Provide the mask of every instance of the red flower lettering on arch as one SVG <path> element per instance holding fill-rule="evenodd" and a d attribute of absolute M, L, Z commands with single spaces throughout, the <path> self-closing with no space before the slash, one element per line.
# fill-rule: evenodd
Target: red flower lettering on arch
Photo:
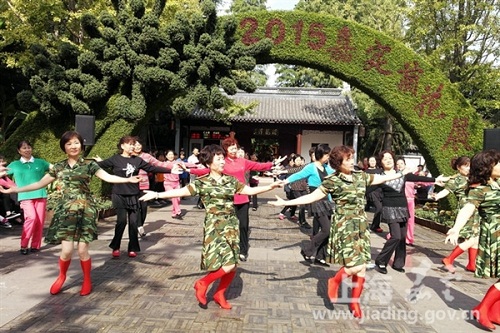
<path fill-rule="evenodd" d="M 351 32 L 349 26 L 345 26 L 340 29 L 337 38 L 336 42 L 336 46 L 329 48 L 328 51 L 332 60 L 338 62 L 344 62 L 349 63 L 352 59 L 353 53 L 355 50 L 355 48 L 351 46 Z"/>
<path fill-rule="evenodd" d="M 418 111 L 419 118 L 425 115 L 433 118 L 440 119 L 444 118 L 444 113 L 440 113 L 439 115 L 434 115 L 435 112 L 440 106 L 441 91 L 442 91 L 444 85 L 440 84 L 438 88 L 435 91 L 431 91 L 431 88 L 428 84 L 425 89 L 426 93 L 421 96 L 422 102 L 415 106 L 416 111 Z"/>
<path fill-rule="evenodd" d="M 468 150 L 473 150 L 469 142 L 469 133 L 467 130 L 469 127 L 469 119 L 466 117 L 458 118 L 454 118 L 452 128 L 445 144 L 443 145 L 443 149 L 451 149 L 455 151 L 461 150 L 459 148 L 464 148 Z"/>
<path fill-rule="evenodd" d="M 416 60 L 412 63 L 404 63 L 404 69 L 397 70 L 399 71 L 397 72 L 403 76 L 400 81 L 398 88 L 402 91 L 409 92 L 416 95 L 420 77 L 423 73 L 423 69 L 419 65 L 419 64 Z"/>
<path fill-rule="evenodd" d="M 369 70 L 375 68 L 379 73 L 385 75 L 389 75 L 393 73 L 389 70 L 383 69 L 382 66 L 387 64 L 387 61 L 383 57 L 391 51 L 391 47 L 387 45 L 384 45 L 378 41 L 375 41 L 375 45 L 374 45 L 367 49 L 366 53 L 371 54 L 371 58 L 366 61 L 364 68 L 365 70 Z"/>

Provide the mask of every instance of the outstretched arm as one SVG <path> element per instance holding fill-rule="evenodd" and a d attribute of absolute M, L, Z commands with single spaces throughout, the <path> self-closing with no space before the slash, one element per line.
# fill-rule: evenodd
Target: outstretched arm
<path fill-rule="evenodd" d="M 114 175 L 109 174 L 109 173 L 102 169 L 99 169 L 95 174 L 97 177 L 109 183 L 139 183 L 141 179 L 141 176 L 137 175 L 138 176 L 128 177 L 121 177 Z"/>
<path fill-rule="evenodd" d="M 447 196 L 450 192 L 449 190 L 445 189 L 437 193 L 435 191 L 432 195 L 432 198 L 437 201 Z"/>
<path fill-rule="evenodd" d="M 456 219 L 453 227 L 448 231 L 446 236 L 445 243 L 449 242 L 453 245 L 457 245 L 458 243 L 459 232 L 467 222 L 471 218 L 475 211 L 476 207 L 471 203 L 467 203 L 459 212 Z"/>
<path fill-rule="evenodd" d="M 278 180 L 266 186 L 259 186 L 255 187 L 245 186 L 240 193 L 240 194 L 249 195 L 254 195 L 262 193 L 267 192 L 275 188 L 280 187 L 284 184 L 284 181 L 280 180 Z"/>
<path fill-rule="evenodd" d="M 404 175 L 405 174 L 396 172 L 397 173 L 385 175 L 375 174 L 374 175 L 372 182 L 370 185 L 376 185 L 384 183 L 388 181 L 404 177 Z"/>
<path fill-rule="evenodd" d="M 326 194 L 322 192 L 320 188 L 319 188 L 307 195 L 291 200 L 284 200 L 277 196 L 276 197 L 277 201 L 269 201 L 268 203 L 274 206 L 288 206 L 302 205 L 314 202 L 323 199 L 326 195 Z"/>
<path fill-rule="evenodd" d="M 5 193 L 15 193 L 26 192 L 36 190 L 45 187 L 53 181 L 56 179 L 48 174 L 45 174 L 45 176 L 37 182 L 21 187 L 12 187 L 8 189 L 4 189 L 3 187 L 0 188 L 0 192 Z"/>
<path fill-rule="evenodd" d="M 180 197 L 191 196 L 191 193 L 187 187 L 192 185 L 188 185 L 178 189 L 175 189 L 163 192 L 145 191 L 146 194 L 145 194 L 138 199 L 142 201 L 147 201 L 155 199 L 156 200 L 162 198 L 171 198 Z"/>

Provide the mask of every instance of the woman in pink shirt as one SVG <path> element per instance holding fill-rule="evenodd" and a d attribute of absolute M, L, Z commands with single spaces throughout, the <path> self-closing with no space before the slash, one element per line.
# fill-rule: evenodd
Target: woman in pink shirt
<path fill-rule="evenodd" d="M 161 161 L 157 159 L 150 154 L 146 153 L 142 151 L 143 147 L 139 137 L 135 137 L 136 142 L 134 148 L 134 154 L 138 156 L 148 163 L 154 166 L 160 166 L 165 168 L 172 169 L 175 164 L 183 164 L 182 162 L 169 160 L 165 161 Z M 146 234 L 143 226 L 146 218 L 147 212 L 147 203 L 143 201 L 140 202 L 140 207 L 138 223 L 138 233 L 140 237 L 144 237 L 148 234 Z M 138 171 L 141 179 L 139 186 L 141 192 L 141 196 L 145 194 L 144 190 L 151 190 L 150 186 L 148 173 L 142 169 Z M 177 183 L 179 183 L 179 175 L 174 173 L 175 174 L 164 174 L 165 184 L 167 178 L 171 175 L 177 177 Z M 180 215 L 180 208 L 178 208 L 179 217 Z M 187 164 L 188 165 L 195 167 L 195 165 Z M 173 218 L 178 218 L 173 215 L 172 215 Z M 173 180 L 176 177 L 172 177 Z"/>
<path fill-rule="evenodd" d="M 428 183 L 422 182 L 416 182 L 406 181 L 405 184 L 405 195 L 407 200 L 408 206 L 409 217 L 407 223 L 406 245 L 410 246 L 414 246 L 414 241 L 415 219 L 415 185 L 428 185 Z M 398 171 L 402 171 L 406 168 L 406 164 L 404 158 L 399 158 L 396 163 L 396 168 Z M 430 181 L 429 184 L 434 184 L 434 182 Z"/>
<path fill-rule="evenodd" d="M 175 173 L 171 173 L 169 174 L 164 174 L 164 188 L 166 192 L 171 190 L 180 188 L 179 174 Z M 180 197 L 175 197 L 170 199 L 172 203 L 172 210 L 171 217 L 174 219 L 178 219 L 182 220 L 182 216 L 180 206 Z M 177 163 L 183 163 L 175 160 L 175 154 L 173 150 L 168 150 L 166 156 L 166 163 L 173 165 Z"/>

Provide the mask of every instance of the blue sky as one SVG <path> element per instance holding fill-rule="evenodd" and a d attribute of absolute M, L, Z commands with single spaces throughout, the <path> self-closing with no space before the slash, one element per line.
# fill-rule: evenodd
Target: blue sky
<path fill-rule="evenodd" d="M 268 0 L 267 2 L 267 6 L 269 9 L 282 10 L 292 10 L 298 1 L 299 0 Z"/>

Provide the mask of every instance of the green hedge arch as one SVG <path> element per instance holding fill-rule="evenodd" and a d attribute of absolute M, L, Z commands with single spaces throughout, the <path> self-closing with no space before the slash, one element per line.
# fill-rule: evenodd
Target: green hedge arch
<path fill-rule="evenodd" d="M 259 64 L 279 63 L 299 65 L 317 69 L 335 76 L 360 89 L 387 109 L 403 126 L 418 145 L 431 171 L 436 174 L 440 173 L 451 174 L 450 160 L 455 156 L 464 155 L 470 156 L 481 149 L 483 132 L 486 125 L 476 112 L 446 76 L 402 43 L 365 26 L 329 15 L 296 11 L 260 11 L 241 14 L 227 19 L 236 20 L 237 27 L 234 38 L 249 46 L 265 38 L 271 39 L 273 46 L 270 53 L 256 58 Z"/>

